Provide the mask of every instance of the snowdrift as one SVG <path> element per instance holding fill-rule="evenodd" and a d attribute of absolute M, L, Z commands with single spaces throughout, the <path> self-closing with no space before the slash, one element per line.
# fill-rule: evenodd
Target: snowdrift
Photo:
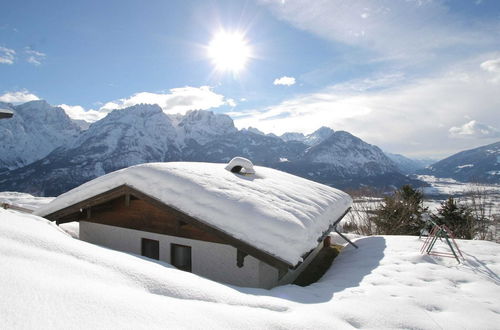
<path fill-rule="evenodd" d="M 289 285 L 269 290 L 240 288 L 224 285 L 175 269 L 167 264 L 111 250 L 73 239 L 53 224 L 39 217 L 0 209 L 0 329 L 23 328 L 51 329 L 82 328 L 194 328 L 275 328 L 298 329 L 367 328 L 458 329 L 462 328 L 495 329 L 500 323 L 500 246 L 494 243 L 479 241 L 458 241 L 467 259 L 465 264 L 459 266 L 454 259 L 440 259 L 418 254 L 421 241 L 414 237 L 360 237 L 356 242 L 361 249 L 345 248 L 329 270 L 319 282 L 305 288 Z"/>

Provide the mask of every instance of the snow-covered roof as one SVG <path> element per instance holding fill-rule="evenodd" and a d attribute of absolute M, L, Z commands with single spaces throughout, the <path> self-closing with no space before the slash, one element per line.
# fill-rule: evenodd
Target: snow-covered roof
<path fill-rule="evenodd" d="M 8 109 L 0 109 L 0 118 L 8 118 L 12 117 L 14 113 L 12 113 L 14 112 Z"/>
<path fill-rule="evenodd" d="M 352 202 L 349 195 L 339 190 L 283 172 L 265 167 L 254 166 L 255 174 L 237 174 L 225 169 L 226 164 L 183 162 L 141 164 L 113 172 L 95 179 L 59 196 L 53 201 L 34 213 L 45 216 L 84 200 L 125 184 L 237 238 L 290 264 L 294 265 L 301 261 L 301 255 L 318 245 L 317 240 L 328 227 L 345 212 Z"/>

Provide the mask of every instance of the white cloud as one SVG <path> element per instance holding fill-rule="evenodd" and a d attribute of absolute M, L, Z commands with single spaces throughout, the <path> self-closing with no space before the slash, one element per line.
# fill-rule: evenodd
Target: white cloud
<path fill-rule="evenodd" d="M 450 134 L 452 137 L 465 138 L 476 138 L 481 139 L 488 138 L 486 139 L 495 138 L 500 138 L 500 130 L 496 129 L 496 128 L 486 124 L 478 122 L 476 120 L 472 120 L 460 126 L 454 126 L 449 129 Z"/>
<path fill-rule="evenodd" d="M 488 60 L 482 63 L 481 64 L 480 66 L 483 70 L 494 73 L 500 73 L 500 58 L 498 58 L 496 59 Z"/>
<path fill-rule="evenodd" d="M 233 107 L 233 108 L 237 106 L 237 104 L 235 100 L 231 98 L 227 99 L 226 100 L 226 104 L 231 107 Z"/>
<path fill-rule="evenodd" d="M 290 86 L 295 84 L 296 82 L 296 81 L 294 77 L 283 76 L 283 77 L 275 79 L 273 83 L 275 85 L 283 85 Z"/>
<path fill-rule="evenodd" d="M 33 50 L 28 48 L 29 49 L 25 49 L 25 53 L 28 55 L 27 60 L 28 63 L 39 66 L 46 57 L 46 54 L 38 51 Z"/>
<path fill-rule="evenodd" d="M 78 120 L 83 120 L 89 122 L 94 122 L 101 119 L 105 117 L 107 113 L 102 112 L 95 110 L 89 109 L 91 110 L 86 110 L 81 106 L 78 105 L 74 106 L 63 104 L 57 105 L 62 108 L 70 118 Z"/>
<path fill-rule="evenodd" d="M 133 105 L 142 103 L 151 104 L 157 104 L 162 108 L 165 113 L 185 113 L 190 110 L 205 110 L 219 107 L 226 104 L 230 105 L 234 104 L 234 100 L 225 100 L 224 96 L 216 93 L 208 86 L 194 87 L 186 86 L 186 87 L 170 89 L 168 93 L 157 93 L 143 92 L 137 93 L 128 98 L 125 98 L 114 101 L 108 102 L 101 107 L 99 111 L 109 112 L 114 109 L 122 109 Z"/>
<path fill-rule="evenodd" d="M 190 110 L 205 110 L 218 107 L 224 105 L 235 107 L 237 104 L 234 99 L 225 99 L 224 96 L 216 93 L 208 86 L 194 87 L 186 86 L 186 87 L 170 89 L 168 93 L 158 93 L 142 92 L 134 94 L 130 97 L 108 102 L 104 104 L 97 110 L 87 110 L 78 105 L 74 106 L 63 104 L 59 105 L 71 118 L 76 119 L 84 120 L 88 122 L 94 122 L 103 118 L 110 112 L 116 109 L 123 109 L 138 104 L 157 104 L 162 108 L 164 112 L 170 114 L 179 113 L 183 114 Z"/>
<path fill-rule="evenodd" d="M 12 92 L 8 92 L 2 95 L 0 95 L 0 101 L 8 103 L 22 103 L 35 100 L 39 100 L 39 97 L 34 94 L 29 92 L 30 91 L 23 90 L 22 91 Z"/>
<path fill-rule="evenodd" d="M 500 127 L 498 85 L 490 81 L 487 73 L 479 69 L 476 61 L 474 65 L 455 66 L 453 70 L 440 76 L 409 80 L 405 80 L 399 75 L 352 81 L 328 87 L 318 92 L 298 96 L 262 110 L 252 109 L 246 112 L 235 112 L 231 113 L 238 127 L 255 127 L 267 133 L 281 134 L 287 131 L 309 133 L 321 126 L 327 125 L 336 130 L 345 130 L 381 147 L 386 150 L 414 156 L 427 156 L 436 157 L 447 156 L 457 151 L 487 143 L 485 134 L 481 140 L 476 137 L 469 139 L 450 139 L 447 128 L 462 122 L 467 115 L 479 122 L 487 123 L 493 127 Z"/>
<path fill-rule="evenodd" d="M 15 50 L 0 46 L 0 64 L 12 64 L 14 63 L 15 55 L 16 54 Z"/>

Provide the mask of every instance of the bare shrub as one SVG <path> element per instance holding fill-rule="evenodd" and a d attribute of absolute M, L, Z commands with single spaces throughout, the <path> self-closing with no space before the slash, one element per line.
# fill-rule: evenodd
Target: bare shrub
<path fill-rule="evenodd" d="M 465 193 L 462 201 L 471 211 L 472 217 L 474 218 L 475 222 L 474 238 L 484 240 L 490 240 L 494 241 L 498 239 L 496 233 L 496 229 L 498 226 L 498 215 L 493 214 L 494 197 L 488 190 L 487 186 L 479 183 L 472 183 L 469 188 Z"/>
<path fill-rule="evenodd" d="M 374 235 L 376 232 L 376 228 L 372 218 L 375 210 L 379 208 L 382 200 L 382 194 L 378 191 L 364 187 L 363 189 L 355 190 L 349 192 L 353 199 L 353 204 L 351 210 L 347 216 L 346 215 L 347 220 L 343 227 L 343 231 L 366 236 Z"/>

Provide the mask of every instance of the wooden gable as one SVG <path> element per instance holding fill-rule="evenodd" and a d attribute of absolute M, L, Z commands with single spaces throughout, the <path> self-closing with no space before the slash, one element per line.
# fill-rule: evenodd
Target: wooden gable
<path fill-rule="evenodd" d="M 294 266 L 264 251 L 258 249 L 245 242 L 237 239 L 220 229 L 214 227 L 201 220 L 188 215 L 177 209 L 162 202 L 127 185 L 123 185 L 44 216 L 48 219 L 54 221 L 58 224 L 75 221 L 84 221 L 156 233 L 230 245 L 236 248 L 240 255 L 251 255 L 284 272 L 289 268 Z"/>

